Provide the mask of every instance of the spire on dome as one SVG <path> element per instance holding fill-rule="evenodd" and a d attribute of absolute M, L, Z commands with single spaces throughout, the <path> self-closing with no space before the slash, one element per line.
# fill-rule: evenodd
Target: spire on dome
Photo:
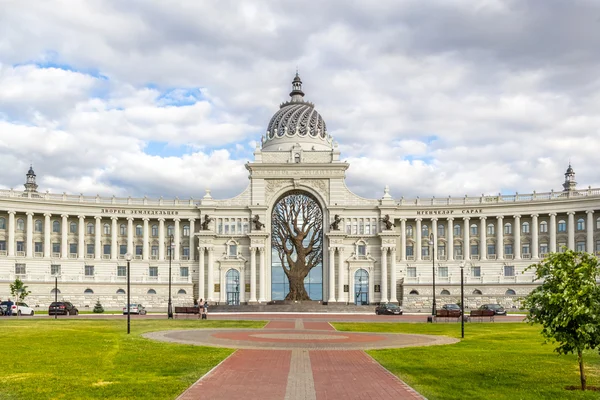
<path fill-rule="evenodd" d="M 576 186 L 577 182 L 575 180 L 575 173 L 572 167 L 570 161 L 569 164 L 565 174 L 565 181 L 563 184 L 564 191 L 572 191 L 576 190 Z"/>
<path fill-rule="evenodd" d="M 26 193 L 37 193 L 37 190 L 38 186 L 36 183 L 36 176 L 31 164 L 30 163 L 30 168 L 27 173 L 26 178 L 26 183 L 24 184 Z"/>
<path fill-rule="evenodd" d="M 302 90 L 302 82 L 297 70 L 294 78 L 292 82 L 292 90 L 290 93 L 291 98 L 291 102 L 303 102 L 304 93 Z"/>

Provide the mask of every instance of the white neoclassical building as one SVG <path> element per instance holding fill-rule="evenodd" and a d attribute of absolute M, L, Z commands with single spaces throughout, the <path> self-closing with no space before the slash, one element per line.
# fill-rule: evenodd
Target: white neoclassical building
<path fill-rule="evenodd" d="M 28 172 L 24 190 L 0 190 L 0 298 L 9 297 L 9 283 L 20 277 L 31 289 L 30 305 L 45 307 L 54 299 L 56 283 L 59 298 L 69 300 L 81 308 L 90 307 L 99 299 L 105 307 L 116 308 L 125 305 L 127 270 L 126 254 L 131 254 L 131 300 L 162 310 L 167 305 L 170 267 L 173 304 L 190 304 L 200 298 L 223 304 L 263 303 L 283 299 L 289 287 L 273 247 L 271 215 L 275 205 L 291 193 L 304 193 L 316 202 L 323 218 L 322 260 L 304 281 L 311 298 L 325 303 L 368 304 L 383 302 L 401 302 L 405 308 L 420 310 L 432 309 L 434 276 L 436 303 L 456 302 L 460 292 L 460 267 L 464 267 L 466 304 L 471 307 L 488 302 L 498 302 L 508 307 L 518 306 L 519 299 L 537 285 L 525 267 L 564 247 L 595 253 L 600 252 L 600 189 L 577 190 L 573 168 L 567 169 L 562 190 L 550 193 L 422 199 L 393 199 L 386 188 L 381 198 L 365 199 L 350 192 L 345 183 L 347 163 L 340 161 L 340 152 L 313 104 L 305 101 L 299 76 L 294 77 L 290 101 L 283 103 L 272 118 L 251 162 L 246 163 L 250 183 L 238 197 L 224 200 L 213 199 L 209 192 L 200 200 L 99 197 L 39 192 L 33 168 Z"/>

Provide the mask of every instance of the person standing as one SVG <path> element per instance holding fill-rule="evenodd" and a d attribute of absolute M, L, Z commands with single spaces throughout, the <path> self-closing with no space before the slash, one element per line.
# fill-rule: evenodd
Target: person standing
<path fill-rule="evenodd" d="M 207 319 L 208 302 L 207 300 L 205 303 L 204 301 L 203 314 L 202 319 Z"/>
<path fill-rule="evenodd" d="M 9 297 L 7 303 L 6 315 L 8 316 L 12 316 L 12 307 L 14 304 Z"/>

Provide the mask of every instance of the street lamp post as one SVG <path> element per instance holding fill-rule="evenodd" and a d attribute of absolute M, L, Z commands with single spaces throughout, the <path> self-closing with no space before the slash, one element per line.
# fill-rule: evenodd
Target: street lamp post
<path fill-rule="evenodd" d="M 461 338 L 464 338 L 464 318 L 465 320 L 464 311 L 464 269 L 465 263 L 464 261 L 460 263 L 461 277 Z"/>
<path fill-rule="evenodd" d="M 435 251 L 434 240 L 434 236 L 433 232 L 431 232 L 429 240 L 429 244 L 432 250 L 432 263 L 433 293 L 432 315 L 433 316 L 437 315 L 436 314 L 436 310 L 435 279 Z"/>
<path fill-rule="evenodd" d="M 55 275 L 55 286 L 54 290 L 55 296 L 55 305 L 56 307 L 57 299 L 57 283 L 58 277 L 59 276 Z M 55 310 L 55 314 L 54 312 L 55 318 L 56 319 L 57 319 L 57 315 L 58 313 L 56 309 Z"/>
<path fill-rule="evenodd" d="M 130 270 L 130 264 L 132 257 L 131 253 L 127 253 L 125 257 L 126 257 L 127 265 L 127 319 L 127 334 L 130 334 L 130 280 L 131 275 Z"/>
<path fill-rule="evenodd" d="M 173 235 L 170 235 L 169 238 L 170 242 L 169 249 L 169 267 L 168 288 L 168 319 L 173 319 L 172 303 L 171 294 L 171 270 L 174 244 L 173 243 Z"/>

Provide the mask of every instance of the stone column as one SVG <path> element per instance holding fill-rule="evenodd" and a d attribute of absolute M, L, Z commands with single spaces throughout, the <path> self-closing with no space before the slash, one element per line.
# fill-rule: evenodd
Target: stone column
<path fill-rule="evenodd" d="M 415 243 L 415 250 L 414 248 L 415 254 L 415 260 L 418 261 L 422 259 L 422 253 L 421 249 L 422 245 L 422 237 L 421 223 L 422 219 L 417 217 L 416 221 L 415 238 L 416 238 Z"/>
<path fill-rule="evenodd" d="M 470 218 L 468 217 L 463 217 L 463 226 L 464 224 L 463 231 L 463 260 L 467 261 L 470 260 L 470 230 L 469 232 L 470 226 Z"/>
<path fill-rule="evenodd" d="M 480 219 L 480 260 L 486 260 L 487 258 L 487 226 L 486 221 L 487 223 L 487 218 L 482 216 Z"/>
<path fill-rule="evenodd" d="M 208 282 L 207 299 L 210 301 L 214 301 L 214 262 L 213 264 L 214 258 L 214 250 L 212 247 L 207 249 L 208 251 L 208 275 L 207 273 Z M 221 292 L 226 289 L 222 284 Z"/>
<path fill-rule="evenodd" d="M 405 217 L 400 219 L 401 225 L 401 244 L 400 255 L 401 261 L 405 261 L 406 259 L 406 221 Z"/>
<path fill-rule="evenodd" d="M 586 252 L 593 254 L 595 253 L 594 248 L 594 234 L 593 236 L 594 228 L 593 224 L 594 222 L 593 217 L 594 211 L 592 210 L 587 210 L 586 213 L 587 213 L 586 232 Z"/>
<path fill-rule="evenodd" d="M 61 258 L 65 259 L 66 258 L 68 257 L 68 215 L 64 214 L 62 215 L 61 216 L 62 220 L 61 229 L 62 227 L 61 244 Z"/>
<path fill-rule="evenodd" d="M 198 298 L 201 299 L 205 299 L 205 263 L 204 265 L 205 259 L 205 249 L 204 247 L 200 247 L 198 248 L 199 252 L 199 282 L 198 286 L 199 288 Z"/>
<path fill-rule="evenodd" d="M 556 252 L 557 248 L 556 233 L 556 213 L 551 213 L 549 214 L 550 218 L 549 230 L 550 236 L 550 242 L 549 251 L 552 252 Z"/>
<path fill-rule="evenodd" d="M 195 230 L 195 219 L 190 217 L 189 222 L 189 234 L 190 232 L 189 241 L 189 260 L 194 262 L 195 258 L 195 234 L 194 236 Z"/>
<path fill-rule="evenodd" d="M 396 249 L 392 247 L 391 252 L 390 277 L 390 300 L 393 304 L 398 302 L 397 298 L 396 279 L 397 281 L 396 272 Z"/>
<path fill-rule="evenodd" d="M 95 259 L 100 259 L 102 254 L 101 243 L 102 230 L 101 221 L 101 217 L 97 216 L 95 218 L 96 222 L 95 227 Z"/>
<path fill-rule="evenodd" d="M 7 255 L 10 256 L 15 256 L 15 216 L 16 212 L 14 211 L 8 211 L 9 216 L 8 223 L 8 236 Z"/>
<path fill-rule="evenodd" d="M 433 257 L 435 253 L 435 260 L 439 260 L 440 259 L 437 249 L 438 251 L 438 243 L 437 238 L 438 240 L 437 233 L 437 218 L 432 218 L 431 221 L 431 232 L 433 235 L 433 242 L 431 252 L 431 257 Z"/>
<path fill-rule="evenodd" d="M 240 274 L 240 279 L 239 283 L 240 287 L 239 294 L 239 303 L 241 304 L 245 303 L 245 268 L 241 267 L 239 272 Z"/>
<path fill-rule="evenodd" d="M 133 246 L 133 222 L 134 218 L 132 217 L 127 217 L 127 222 L 128 220 L 127 227 L 127 253 L 128 253 L 133 257 L 131 258 L 135 258 L 135 254 Z"/>
<path fill-rule="evenodd" d="M 454 219 L 450 216 L 447 220 L 447 260 L 452 262 L 454 258 L 453 253 L 453 244 L 454 239 L 453 226 Z"/>
<path fill-rule="evenodd" d="M 27 218 L 26 223 L 26 257 L 30 258 L 33 257 L 33 217 L 34 213 L 32 212 L 27 212 L 26 215 Z"/>
<path fill-rule="evenodd" d="M 265 278 L 266 280 L 265 269 L 265 247 L 260 247 L 259 250 L 259 279 L 260 289 L 259 298 L 259 302 L 266 302 L 266 285 Z"/>
<path fill-rule="evenodd" d="M 515 247 L 514 250 L 514 259 L 516 260 L 521 259 L 521 243 L 520 236 L 521 228 L 520 219 L 520 215 L 515 215 L 513 216 L 514 220 L 514 229 L 513 231 Z"/>
<path fill-rule="evenodd" d="M 149 218 L 144 216 L 143 221 L 143 247 L 142 256 L 143 260 L 149 260 Z"/>
<path fill-rule="evenodd" d="M 335 289 L 335 262 L 334 264 L 335 248 L 333 247 L 329 247 L 329 265 L 328 270 L 329 274 L 328 275 L 329 279 L 328 286 L 328 303 L 332 303 L 336 301 L 335 298 L 334 287 Z"/>
<path fill-rule="evenodd" d="M 180 259 L 180 219 L 178 218 L 174 218 L 174 239 L 173 237 L 174 245 L 174 249 L 173 260 L 175 261 L 179 261 Z"/>
<path fill-rule="evenodd" d="M 164 261 L 165 259 L 165 238 L 164 223 L 165 219 L 164 218 L 160 218 L 158 219 L 159 223 L 159 249 L 158 260 L 160 261 Z"/>
<path fill-rule="evenodd" d="M 575 228 L 574 217 L 574 212 L 570 211 L 571 212 L 567 212 L 568 216 L 567 230 L 568 232 L 568 248 L 572 250 L 575 250 L 575 241 L 574 232 Z"/>
<path fill-rule="evenodd" d="M 338 253 L 338 291 L 337 302 L 345 302 L 344 283 L 345 283 L 344 270 L 344 247 L 337 247 Z"/>
<path fill-rule="evenodd" d="M 530 228 L 531 229 L 532 243 L 531 247 L 532 245 L 531 253 L 532 259 L 537 259 L 539 258 L 539 254 L 538 231 L 538 214 L 532 214 L 531 216 L 532 220 Z"/>
<path fill-rule="evenodd" d="M 111 217 L 111 259 L 115 260 L 118 259 L 118 225 L 118 218 L 116 217 Z"/>
<path fill-rule="evenodd" d="M 84 259 L 86 250 L 85 247 L 85 216 L 83 215 L 78 215 L 78 259 Z"/>
<path fill-rule="evenodd" d="M 504 254 L 503 233 L 503 216 L 496 216 L 497 220 L 496 247 L 497 259 L 502 260 L 500 259 L 504 259 Z"/>
<path fill-rule="evenodd" d="M 47 213 L 44 214 L 45 219 L 44 226 L 44 257 L 48 257 L 47 258 L 51 257 L 51 234 L 52 230 L 51 225 L 51 214 Z"/>
<path fill-rule="evenodd" d="M 382 253 L 381 262 L 381 284 L 380 288 L 381 294 L 381 302 L 386 303 L 389 301 L 387 283 L 388 283 L 387 264 L 387 252 L 388 250 L 386 246 L 381 248 Z"/>
<path fill-rule="evenodd" d="M 250 261 L 250 297 L 249 302 L 253 302 L 253 303 L 257 302 L 256 291 L 256 247 L 250 247 L 251 256 Z"/>

